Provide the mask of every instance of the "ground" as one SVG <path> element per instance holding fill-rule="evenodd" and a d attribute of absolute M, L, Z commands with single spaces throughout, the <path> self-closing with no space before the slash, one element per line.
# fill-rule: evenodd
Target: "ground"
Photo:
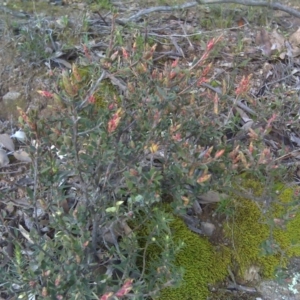
<path fill-rule="evenodd" d="M 112 14 L 107 14 L 109 7 L 95 3 L 83 3 L 79 1 L 73 1 L 60 5 L 54 5 L 42 0 L 37 2 L 9 1 L 0 6 L 0 28 L 1 32 L 0 47 L 0 96 L 2 100 L 0 113 L 1 133 L 12 134 L 19 127 L 17 106 L 26 111 L 34 108 L 38 110 L 41 118 L 49 114 L 49 105 L 53 104 L 52 100 L 42 97 L 37 91 L 55 90 L 56 80 L 55 76 L 71 66 L 72 62 L 79 61 L 84 65 L 84 56 L 87 47 L 92 55 L 101 59 L 108 46 L 107 43 L 113 18 Z M 291 58 L 273 59 L 274 52 L 271 48 L 276 44 L 278 48 L 281 42 L 280 37 L 288 37 L 300 27 L 300 19 L 275 10 L 271 17 L 266 17 L 267 10 L 263 8 L 256 9 L 232 6 L 222 9 L 217 6 L 192 9 L 185 13 L 164 13 L 158 12 L 141 17 L 136 24 L 142 23 L 147 19 L 149 28 L 139 28 L 155 41 L 158 35 L 160 38 L 155 56 L 176 58 L 177 54 L 187 63 L 193 61 L 203 49 L 202 41 L 192 37 L 170 43 L 163 39 L 163 35 L 180 34 L 191 34 L 198 30 L 207 33 L 208 37 L 222 36 L 228 43 L 216 56 L 214 62 L 214 80 L 219 83 L 223 81 L 236 85 L 242 77 L 252 74 L 250 95 L 264 94 L 260 101 L 269 101 L 272 106 L 287 112 L 282 118 L 294 117 L 292 110 L 296 107 L 297 92 L 299 59 L 297 55 Z M 201 221 L 213 223 L 217 228 L 210 240 L 215 245 L 227 243 L 220 225 L 227 216 L 221 213 L 213 217 L 212 213 L 217 204 L 209 205 L 204 204 Z M 266 141 L 279 153 L 282 141 L 291 137 L 286 136 L 286 124 L 279 122 L 278 127 L 273 129 Z M 228 299 L 228 292 L 231 299 L 257 299 L 258 295 L 234 287 L 233 291 L 226 290 L 226 286 L 218 288 L 219 292 L 223 289 L 225 298 L 218 294 L 213 299 Z M 138 11 L 138 7 L 132 7 L 125 2 L 124 4 L 115 3 L 120 12 L 118 19 L 126 18 Z M 3 178 L 2 187 L 21 179 L 26 171 L 26 167 L 13 176 Z M 281 95 L 275 95 L 276 85 L 285 80 L 287 69 L 294 73 L 291 81 L 285 81 L 285 89 L 280 91 Z M 300 272 L 296 257 L 286 272 L 296 273 Z M 284 290 L 280 299 L 300 299 Z M 279 32 L 279 36 L 267 36 L 263 28 L 270 32 L 275 28 Z M 299 148 L 297 124 L 294 129 L 294 141 Z M 285 105 L 278 104 L 276 96 L 286 100 Z M 297 1 L 287 3 L 299 9 Z M 18 197 L 22 198 L 23 189 L 18 188 Z M 5 97 L 10 93 L 20 93 L 15 97 Z M 269 300 L 268 295 L 264 294 L 264 300 Z M 272 281 L 268 287 L 278 284 Z M 286 146 L 290 146 L 291 141 L 287 141 Z M 126 36 L 125 30 L 121 33 Z M 148 3 L 147 7 L 154 4 Z"/>

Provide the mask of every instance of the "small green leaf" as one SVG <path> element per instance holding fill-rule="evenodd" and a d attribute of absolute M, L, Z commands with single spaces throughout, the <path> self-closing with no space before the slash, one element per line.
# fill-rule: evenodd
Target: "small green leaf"
<path fill-rule="evenodd" d="M 116 212 L 117 208 L 115 207 L 110 207 L 105 210 L 107 213 L 112 213 Z"/>

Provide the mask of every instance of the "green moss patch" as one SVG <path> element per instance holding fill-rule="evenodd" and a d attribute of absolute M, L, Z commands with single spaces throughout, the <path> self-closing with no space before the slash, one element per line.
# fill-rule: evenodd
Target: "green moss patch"
<path fill-rule="evenodd" d="M 221 252 L 216 252 L 213 247 L 207 239 L 191 232 L 180 218 L 176 218 L 176 220 L 171 224 L 171 228 L 174 234 L 174 239 L 178 242 L 184 242 L 185 246 L 177 255 L 175 264 L 180 267 L 184 268 L 184 273 L 183 280 L 180 286 L 175 288 L 167 288 L 163 290 L 158 300 L 173 299 L 180 299 L 184 300 L 193 299 L 205 299 L 209 295 L 208 284 L 223 280 L 224 280 L 227 275 L 227 267 L 230 263 L 230 254 L 229 249 L 224 247 Z"/>
<path fill-rule="evenodd" d="M 238 272 L 241 276 L 250 266 L 255 265 L 259 267 L 263 277 L 268 278 L 272 278 L 277 267 L 285 267 L 289 258 L 300 255 L 300 215 L 297 202 L 295 196 L 296 188 L 286 187 L 281 184 L 274 184 L 270 191 L 269 199 L 269 203 L 247 199 L 242 197 L 235 197 L 234 201 L 235 209 L 234 214 L 224 226 L 226 238 L 231 239 L 233 260 L 238 264 Z M 242 185 L 244 189 L 251 190 L 253 196 L 258 197 L 263 195 L 263 185 L 258 181 L 244 177 Z"/>

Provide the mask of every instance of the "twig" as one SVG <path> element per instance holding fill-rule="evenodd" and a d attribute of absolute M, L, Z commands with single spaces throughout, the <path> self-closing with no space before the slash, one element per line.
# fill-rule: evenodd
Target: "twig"
<path fill-rule="evenodd" d="M 300 18 L 300 12 L 290 7 L 281 4 L 277 2 L 275 2 L 268 0 L 267 1 L 261 0 L 263 1 L 257 0 L 195 0 L 200 4 L 214 4 L 231 3 L 243 5 L 248 6 L 256 6 L 267 7 L 276 10 L 280 10 L 285 12 L 293 16 Z"/>
<path fill-rule="evenodd" d="M 277 2 L 273 2 L 269 0 L 265 1 L 255 0 L 196 0 L 196 2 L 189 2 L 181 5 L 167 6 L 160 6 L 144 9 L 133 15 L 127 19 L 119 20 L 123 23 L 131 22 L 136 21 L 141 17 L 155 12 L 169 12 L 173 11 L 186 9 L 191 8 L 197 5 L 216 4 L 231 3 L 243 5 L 248 6 L 256 6 L 267 7 L 276 10 L 280 10 L 285 12 L 293 16 L 300 18 L 300 12 L 290 7 L 281 4 Z"/>
<path fill-rule="evenodd" d="M 112 54 L 113 46 L 113 40 L 114 42 L 113 38 L 115 37 L 114 31 L 115 32 L 116 17 L 115 13 L 113 16 L 111 28 L 110 35 L 110 37 L 108 49 L 108 54 L 110 55 Z"/>
<path fill-rule="evenodd" d="M 234 283 L 232 284 L 228 284 L 227 287 L 228 290 L 236 290 L 241 291 L 247 293 L 256 293 L 257 291 L 257 289 L 253 287 L 249 287 L 241 285 Z"/>
<path fill-rule="evenodd" d="M 8 8 L 2 5 L 0 5 L 0 11 L 2 11 L 7 14 L 9 14 L 15 17 L 20 18 L 29 18 L 30 16 L 29 14 L 15 11 Z"/>
<path fill-rule="evenodd" d="M 176 37 L 170 36 L 170 38 L 172 42 L 178 53 L 180 53 L 181 56 L 185 58 L 184 52 L 183 52 L 182 48 L 180 48 L 175 38 Z"/>
<path fill-rule="evenodd" d="M 121 82 L 121 81 L 111 74 L 107 72 L 106 73 L 106 77 L 110 79 L 113 84 L 118 86 L 122 92 L 126 92 L 127 90 L 127 86 Z"/>
<path fill-rule="evenodd" d="M 34 170 L 33 179 L 33 184 L 34 182 L 33 189 L 33 197 L 32 201 L 34 206 L 34 216 L 35 224 L 37 228 L 39 235 L 41 234 L 41 230 L 38 218 L 38 206 L 37 208 L 38 201 L 37 197 L 38 193 L 39 173 L 39 150 L 37 147 L 36 149 L 33 161 L 33 172 Z"/>
<path fill-rule="evenodd" d="M 12 171 L 4 172 L 0 172 L 0 175 L 17 174 L 18 174 L 22 172 L 23 171 L 18 170 L 16 171 Z M 7 166 L 5 167 L 12 167 L 9 165 Z"/>
<path fill-rule="evenodd" d="M 78 107 L 78 111 L 80 111 L 82 109 L 89 99 L 93 94 L 98 87 L 100 83 L 104 78 L 105 80 L 106 72 L 107 71 L 103 71 L 101 75 L 98 79 L 94 85 L 88 93 L 84 100 L 83 101 Z"/>
<path fill-rule="evenodd" d="M 96 126 L 91 129 L 85 130 L 87 131 L 79 132 L 78 131 L 78 136 L 86 135 L 87 134 L 96 130 L 97 129 L 99 129 L 103 124 L 103 122 L 100 123 Z"/>
<path fill-rule="evenodd" d="M 184 35 L 186 38 L 191 48 L 194 50 L 194 46 L 193 45 L 188 37 L 187 33 L 185 29 L 185 25 L 184 27 L 183 24 L 179 23 L 179 26 L 180 24 L 182 31 L 183 29 Z"/>
<path fill-rule="evenodd" d="M 236 105 L 245 111 L 252 115 L 256 116 L 257 114 L 256 112 L 244 104 L 240 101 L 235 101 L 237 100 L 235 98 L 225 95 L 223 95 L 221 91 L 219 89 L 215 88 L 210 85 L 206 83 L 202 83 L 201 85 L 210 89 L 216 93 L 220 95 L 225 96 L 233 102 L 235 103 L 236 102 Z"/>
<path fill-rule="evenodd" d="M 78 134 L 78 123 L 80 118 L 77 116 L 75 110 L 72 118 L 73 120 L 73 144 L 75 155 L 75 163 L 76 169 L 78 172 L 79 180 L 80 178 L 81 190 L 83 191 L 84 197 L 84 204 L 87 205 L 89 204 L 89 198 L 87 190 L 87 187 L 83 177 L 81 168 L 80 163 L 79 155 L 78 142 L 78 138 L 77 140 Z"/>

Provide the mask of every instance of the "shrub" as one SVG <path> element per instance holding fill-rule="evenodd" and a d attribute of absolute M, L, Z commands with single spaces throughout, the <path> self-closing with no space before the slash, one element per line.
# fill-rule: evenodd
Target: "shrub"
<path fill-rule="evenodd" d="M 174 213 L 185 210 L 189 203 L 186 186 L 191 185 L 198 178 L 198 190 L 206 190 L 205 182 L 209 179 L 208 165 L 214 163 L 222 153 L 218 151 L 212 158 L 213 148 L 208 151 L 197 169 L 192 172 L 197 157 L 204 149 L 194 143 L 198 137 L 203 144 L 210 139 L 210 132 L 205 130 L 199 136 L 198 123 L 202 117 L 193 94 L 183 95 L 192 75 L 204 79 L 212 66 L 202 67 L 216 41 L 212 39 L 201 60 L 194 65 L 195 71 L 181 70 L 178 66 L 178 61 L 166 62 L 162 70 L 151 61 L 156 46 L 133 44 L 131 53 L 123 47 L 121 52 L 117 50 L 101 62 L 101 68 L 92 64 L 84 67 L 73 64 L 72 72 L 64 71 L 58 75 L 57 85 L 53 91 L 39 91 L 40 95 L 48 99 L 48 116 L 42 119 L 34 109 L 27 114 L 20 109 L 20 122 L 26 130 L 32 145 L 28 149 L 32 158 L 33 190 L 27 189 L 27 195 L 34 208 L 27 215 L 34 220 L 26 225 L 29 234 L 28 241 L 15 243 L 16 259 L 11 262 L 11 269 L 4 284 L 11 293 L 16 293 L 23 297 L 34 295 L 59 299 L 87 299 L 130 294 L 137 298 L 154 297 L 165 287 L 178 284 L 181 276 L 180 266 L 175 263 L 176 255 L 183 245 L 179 239 L 173 239 L 171 226 L 174 215 L 156 210 L 154 205 L 170 198 Z M 149 258 L 152 247 L 161 249 L 156 256 Z M 142 235 L 141 225 L 148 234 Z M 84 55 L 89 59 L 88 48 Z M 16 275 L 11 279 L 12 271 Z"/>
<path fill-rule="evenodd" d="M 127 296 L 135 299 L 168 298 L 173 299 L 204 298 L 208 293 L 207 284 L 223 279 L 230 260 L 228 247 L 217 253 L 207 239 L 200 238 L 188 230 L 178 215 L 186 211 L 198 196 L 212 189 L 223 191 L 232 189 L 231 179 L 238 173 L 244 170 L 257 174 L 268 172 L 270 176 L 277 176 L 264 166 L 272 161 L 270 150 L 261 142 L 277 116 L 267 116 L 267 123 L 259 131 L 249 130 L 250 142 L 244 145 L 227 144 L 224 140 L 224 132 L 234 129 L 236 121 L 231 116 L 239 97 L 249 92 L 251 75 L 244 77 L 237 86 L 234 102 L 220 103 L 219 93 L 198 92 L 202 85 L 209 80 L 213 67 L 209 60 L 214 48 L 221 43 L 221 37 L 209 41 L 201 57 L 188 66 L 178 60 L 166 61 L 161 65 L 152 59 L 157 45 L 144 44 L 138 35 L 132 44 L 119 44 L 119 36 L 112 34 L 109 50 L 99 64 L 94 63 L 88 48 L 84 47 L 85 66 L 73 63 L 72 70 L 57 74 L 53 90 L 39 91 L 48 101 L 48 114 L 44 119 L 34 110 L 27 113 L 20 110 L 20 123 L 26 130 L 31 143 L 28 149 L 32 158 L 33 189 L 28 188 L 25 193 L 32 208 L 24 214 L 27 231 L 24 240 L 14 240 L 15 256 L 10 262 L 2 283 L 10 294 L 29 298 L 34 295 L 54 299 L 104 299 Z M 230 215 L 241 219 L 243 226 L 248 226 L 261 217 L 261 213 L 253 202 L 249 202 L 249 213 L 238 206 Z M 250 261 L 240 260 L 238 254 L 234 257 L 244 270 L 257 256 L 257 236 L 237 241 L 241 250 L 250 243 L 256 254 L 249 253 Z M 268 230 L 259 224 L 254 226 L 259 233 L 259 243 L 267 238 Z M 220 108 L 228 114 L 224 117 L 219 117 Z M 167 203 L 168 208 L 160 209 L 160 203 Z M 272 267 L 265 269 L 268 276 L 274 265 L 272 261 Z M 289 239 L 294 239 L 296 235 L 292 230 Z M 234 205 L 234 197 L 227 204 Z M 285 243 L 284 237 L 279 234 L 279 238 Z"/>

